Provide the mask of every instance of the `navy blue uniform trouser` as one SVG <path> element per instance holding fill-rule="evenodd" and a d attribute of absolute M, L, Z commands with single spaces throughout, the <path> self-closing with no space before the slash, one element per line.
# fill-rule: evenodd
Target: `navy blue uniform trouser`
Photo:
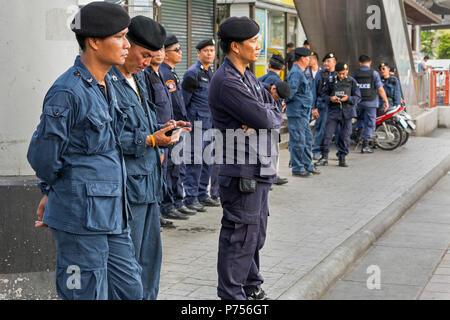
<path fill-rule="evenodd" d="M 59 297 L 65 300 L 143 300 L 143 288 L 141 280 L 141 268 L 135 258 L 135 252 L 129 229 L 118 235 L 76 235 L 52 228 L 51 231 L 55 239 L 57 251 L 56 286 Z"/>
<path fill-rule="evenodd" d="M 218 296 L 224 300 L 246 300 L 245 287 L 260 287 L 264 280 L 260 273 L 260 266 L 259 251 L 263 248 L 266 238 L 267 222 L 269 214 L 268 199 L 271 184 L 263 183 L 258 183 L 256 193 L 250 194 L 240 193 L 238 189 L 239 178 L 224 177 L 220 176 L 220 195 L 223 211 L 222 225 L 219 240 L 218 265 Z"/>
<path fill-rule="evenodd" d="M 325 106 L 325 108 L 320 108 L 318 109 L 320 117 L 320 118 L 316 120 L 315 124 L 314 133 L 314 145 L 312 151 L 314 155 L 320 155 L 321 151 L 321 147 L 325 131 L 325 129 L 327 121 L 328 114 L 328 110 Z"/>
<path fill-rule="evenodd" d="M 184 169 L 184 164 L 174 164 L 171 155 L 173 147 L 172 145 L 168 150 L 167 155 L 167 161 L 165 160 L 164 168 L 164 172 L 166 179 L 167 191 L 161 204 L 161 212 L 166 213 L 170 211 L 174 208 L 179 208 L 183 206 L 183 200 L 184 194 L 183 185 L 182 181 L 185 168 Z"/>
<path fill-rule="evenodd" d="M 196 149 L 194 145 L 196 142 L 194 138 L 191 138 L 191 164 L 186 164 L 183 182 L 185 193 L 186 195 L 184 200 L 184 204 L 189 205 L 204 200 L 209 197 L 208 190 L 211 174 L 211 166 L 204 162 L 203 155 L 205 148 L 213 142 L 209 141 L 204 141 L 202 138 L 202 147 L 201 154 L 195 154 Z M 195 130 L 200 130 L 193 126 L 193 130 L 190 136 L 195 138 Z M 203 130 L 203 135 L 204 133 L 206 130 Z"/>
<path fill-rule="evenodd" d="M 362 130 L 362 134 L 361 136 L 362 140 L 367 141 L 371 140 L 376 127 L 377 107 L 367 107 L 359 105 L 357 110 L 358 116 L 358 123 L 357 125 L 360 130 Z"/>
<path fill-rule="evenodd" d="M 160 229 L 160 209 L 158 203 L 150 203 L 152 204 L 131 205 L 133 220 L 130 221 L 131 237 L 135 248 L 136 258 L 142 270 L 143 300 L 156 300 L 158 295 L 159 289 L 160 275 L 162 259 L 162 245 Z"/>
<path fill-rule="evenodd" d="M 311 109 L 306 109 L 301 112 L 305 113 L 300 117 L 288 117 L 290 142 L 289 140 L 289 148 L 291 156 L 292 174 L 298 174 L 307 171 L 311 171 L 315 169 L 312 163 L 312 134 L 310 126 Z"/>
<path fill-rule="evenodd" d="M 332 138 L 338 128 L 339 133 L 336 137 L 337 147 L 338 151 L 337 156 L 340 157 L 346 157 L 349 153 L 350 142 L 350 138 L 352 131 L 352 118 L 348 119 L 344 119 L 342 114 L 339 116 L 335 115 L 329 116 L 326 126 L 325 133 L 322 145 L 322 156 L 328 157 L 329 152 Z"/>

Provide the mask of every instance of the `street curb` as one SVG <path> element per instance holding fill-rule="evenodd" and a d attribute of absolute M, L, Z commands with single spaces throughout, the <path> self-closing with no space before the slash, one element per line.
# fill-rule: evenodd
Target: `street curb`
<path fill-rule="evenodd" d="M 432 187 L 443 177 L 450 171 L 450 154 L 440 163 L 421 179 L 412 187 L 407 190 L 359 230 L 337 247 L 324 259 L 307 274 L 298 280 L 279 297 L 278 300 L 317 300 L 324 296 L 334 283 L 339 280 L 356 261 L 361 256 L 370 248 L 379 237 L 393 225 Z"/>

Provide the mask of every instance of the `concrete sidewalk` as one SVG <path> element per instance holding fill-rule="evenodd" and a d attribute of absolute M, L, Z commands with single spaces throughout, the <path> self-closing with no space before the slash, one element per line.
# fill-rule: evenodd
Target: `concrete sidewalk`
<path fill-rule="evenodd" d="M 267 241 L 261 257 L 262 274 L 265 278 L 264 290 L 273 298 L 290 299 L 312 298 L 307 294 L 301 293 L 296 287 L 306 275 L 313 273 L 320 263 L 343 243 L 391 204 L 401 202 L 404 194 L 424 179 L 450 155 L 450 130 L 441 130 L 432 138 L 413 138 L 406 146 L 391 152 L 378 151 L 372 155 L 363 155 L 353 151 L 348 160 L 351 167 L 347 169 L 337 167 L 337 162 L 330 161 L 330 166 L 323 169 L 321 175 L 306 179 L 292 177 L 288 168 L 289 154 L 283 150 L 280 175 L 284 177 L 290 177 L 290 183 L 280 187 L 274 186 L 270 199 L 271 215 L 269 219 Z M 160 299 L 215 299 L 217 278 L 216 267 L 218 236 L 220 228 L 221 210 L 217 209 L 197 215 L 186 222 L 177 222 L 178 229 L 163 232 L 164 260 L 161 281 L 161 290 Z M 311 283 L 309 289 L 323 291 L 326 286 L 322 283 Z M 327 275 L 318 273 L 316 279 Z"/>
<path fill-rule="evenodd" d="M 323 299 L 336 300 L 388 300 L 443 299 L 450 300 L 450 273 L 449 262 L 450 256 L 447 252 L 450 242 L 450 213 L 449 209 L 450 199 L 450 174 L 447 174 L 409 210 L 395 225 L 386 232 L 362 258 L 358 260 L 347 274 L 325 295 Z M 378 269 L 378 279 L 379 287 L 367 286 L 367 279 L 375 280 L 373 271 L 374 267 Z M 369 285 L 375 282 L 369 281 Z"/>
<path fill-rule="evenodd" d="M 289 178 L 289 184 L 279 187 L 275 185 L 270 197 L 270 211 L 266 244 L 261 253 L 261 270 L 265 279 L 264 290 L 274 299 L 300 299 L 319 298 L 334 279 L 323 265 L 332 258 L 344 268 L 350 267 L 362 253 L 356 256 L 342 256 L 342 261 L 334 259 L 345 241 L 351 239 L 370 222 L 380 217 L 383 210 L 397 203 L 404 212 L 409 208 L 402 208 L 403 199 L 408 192 L 425 181 L 429 184 L 436 178 L 436 169 L 450 162 L 450 130 L 438 130 L 432 138 L 413 137 L 406 146 L 391 152 L 377 151 L 372 155 L 364 155 L 353 151 L 347 160 L 351 168 L 339 168 L 336 161 L 331 160 L 329 167 L 322 168 L 322 175 L 305 179 L 292 177 L 288 167 L 289 155 L 286 149 L 282 153 L 280 176 Z M 163 261 L 159 299 L 216 299 L 217 272 L 216 266 L 221 215 L 221 208 L 216 208 L 204 213 L 200 213 L 186 221 L 176 221 L 177 229 L 163 230 Z M 40 274 L 0 275 L 0 298 L 40 298 L 47 299 L 53 297 L 53 272 Z M 391 222 L 382 227 L 387 229 Z M 23 280 L 17 283 L 17 276 Z M 9 281 L 2 285 L 2 279 Z M 420 197 L 423 193 L 414 196 Z"/>

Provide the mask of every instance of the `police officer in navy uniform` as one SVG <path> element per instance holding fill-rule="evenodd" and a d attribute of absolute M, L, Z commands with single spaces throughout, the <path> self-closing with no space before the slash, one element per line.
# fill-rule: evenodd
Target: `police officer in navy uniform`
<path fill-rule="evenodd" d="M 384 103 L 383 107 L 385 111 L 388 109 L 389 103 L 379 74 L 375 70 L 371 69 L 372 59 L 366 55 L 362 55 L 359 59 L 360 65 L 360 69 L 353 73 L 352 76 L 357 82 L 361 92 L 362 99 L 358 106 L 358 127 L 360 134 L 361 132 L 362 146 L 361 153 L 365 153 L 369 154 L 374 152 L 371 147 L 370 149 L 369 143 L 376 128 L 376 121 L 377 109 L 379 106 L 379 101 L 378 96 L 380 96 Z"/>
<path fill-rule="evenodd" d="M 126 37 L 130 20 L 127 12 L 119 5 L 102 2 L 92 2 L 81 9 L 71 25 L 82 50 L 81 56 L 76 59 L 74 66 L 57 79 L 45 97 L 40 123 L 32 138 L 28 151 L 28 161 L 41 180 L 40 187 L 45 195 L 39 206 L 36 227 L 49 227 L 55 239 L 57 248 L 56 285 L 58 295 L 63 299 L 70 300 L 143 299 L 141 268 L 137 262 L 129 226 L 130 215 L 126 187 L 127 174 L 123 155 L 124 149 L 119 138 L 128 116 L 120 110 L 111 77 L 107 73 L 112 66 L 124 64 L 130 45 Z"/>
<path fill-rule="evenodd" d="M 185 155 L 190 158 L 190 163 L 186 163 L 186 170 L 184 180 L 184 186 L 186 195 L 184 202 L 188 208 L 202 212 L 206 211 L 206 207 L 215 207 L 220 206 L 220 202 L 211 198 L 208 192 L 208 187 L 210 183 L 211 173 L 211 166 L 206 163 L 203 154 L 206 148 L 213 142 L 203 139 L 206 131 L 212 128 L 211 112 L 208 103 L 208 96 L 210 84 L 213 74 L 211 66 L 215 59 L 215 42 L 213 38 L 199 42 L 196 47 L 199 60 L 185 72 L 182 85 L 184 101 L 186 106 L 188 118 L 193 126 L 192 137 L 190 142 L 191 146 L 189 152 Z M 195 153 L 196 149 L 195 144 L 201 142 L 201 153 Z M 201 141 L 196 141 L 195 137 L 199 135 L 201 129 Z"/>
<path fill-rule="evenodd" d="M 268 68 L 268 72 L 263 76 L 257 79 L 261 82 L 268 85 L 275 85 L 280 82 L 282 82 L 282 80 L 280 76 L 281 71 L 285 68 L 284 64 L 286 63 L 281 55 L 274 54 L 271 58 L 269 62 Z"/>
<path fill-rule="evenodd" d="M 402 94 L 400 85 L 399 81 L 395 76 L 391 75 L 391 69 L 388 63 L 382 63 L 380 64 L 378 69 L 380 73 L 382 83 L 388 99 L 389 103 L 389 107 L 397 106 L 402 104 Z M 378 109 L 379 115 L 384 114 L 384 106 L 380 101 L 380 105 Z"/>
<path fill-rule="evenodd" d="M 145 69 L 146 80 L 150 99 L 156 107 L 156 113 L 158 124 L 164 124 L 175 118 L 174 114 L 171 95 L 166 85 L 162 74 L 160 71 L 160 67 L 165 58 L 165 51 L 164 47 L 153 54 L 151 61 L 151 66 Z M 173 205 L 171 199 L 171 190 L 166 189 L 164 200 L 161 205 L 161 212 L 163 220 L 161 222 L 163 226 L 167 226 L 167 222 L 163 219 L 188 220 L 189 216 L 177 210 Z M 163 162 L 164 176 L 167 184 L 171 185 L 172 180 L 171 173 L 169 170 L 169 166 L 172 148 L 163 148 L 164 153 Z"/>
<path fill-rule="evenodd" d="M 310 124 L 312 109 L 314 101 L 313 91 L 310 83 L 305 74 L 305 72 L 309 65 L 309 59 L 311 52 L 306 48 L 295 48 L 296 61 L 288 76 L 288 83 L 291 89 L 291 94 L 287 101 L 286 116 L 288 117 L 290 141 L 289 146 L 291 156 L 292 174 L 299 177 L 308 177 L 312 174 L 320 174 L 320 171 L 312 164 L 312 134 Z"/>
<path fill-rule="evenodd" d="M 142 279 L 145 300 L 156 300 L 158 295 L 160 274 L 162 258 L 162 248 L 160 230 L 160 209 L 159 204 L 163 198 L 164 182 L 160 146 L 167 146 L 173 143 L 172 139 L 165 134 L 177 126 L 186 126 L 185 122 L 170 121 L 164 127 L 156 122 L 156 109 L 153 103 L 149 101 L 143 70 L 149 66 L 154 53 L 163 47 L 166 33 L 163 27 L 158 23 L 149 18 L 142 16 L 136 16 L 131 21 L 127 37 L 131 45 L 125 64 L 112 67 L 109 73 L 116 91 L 119 108 L 129 117 L 121 135 L 121 143 L 123 147 L 128 176 L 127 187 L 127 192 L 133 219 L 130 223 L 131 235 L 135 248 L 137 259 L 142 268 Z"/>
<path fill-rule="evenodd" d="M 249 162 L 249 153 L 245 153 L 244 164 L 238 164 L 240 150 L 250 150 L 249 139 L 245 140 L 245 146 L 235 143 L 234 137 L 228 137 L 225 132 L 231 129 L 238 134 L 243 127 L 247 133 L 264 129 L 279 130 L 283 121 L 281 113 L 276 103 L 248 68 L 249 64 L 257 61 L 261 49 L 258 43 L 259 24 L 247 17 L 230 17 L 219 26 L 220 46 L 226 55 L 223 65 L 218 69 L 211 83 L 209 98 L 214 127 L 221 131 L 224 137 L 224 161 L 221 165 L 219 178 L 220 194 L 223 211 L 222 226 L 219 239 L 218 266 L 218 296 L 225 300 L 268 299 L 261 287 L 264 280 L 260 273 L 259 252 L 264 245 L 269 212 L 268 203 L 268 196 L 271 185 L 276 180 L 276 160 L 259 155 L 255 164 Z M 229 147 L 234 153 L 233 159 L 227 159 L 226 151 Z M 270 136 L 268 140 L 273 145 L 278 146 L 278 140 Z"/>
<path fill-rule="evenodd" d="M 352 131 L 352 119 L 356 117 L 356 107 L 361 99 L 361 94 L 357 82 L 352 78 L 348 76 L 348 64 L 341 62 L 336 65 L 337 79 L 332 83 L 327 83 L 323 89 L 322 94 L 322 101 L 328 101 L 328 118 L 326 126 L 324 138 L 322 144 L 322 155 L 318 165 L 324 166 L 328 164 L 328 156 L 333 135 L 336 131 L 336 127 L 340 127 L 340 132 L 338 140 L 338 158 L 340 167 L 347 167 L 346 157 L 349 153 L 350 139 Z"/>
<path fill-rule="evenodd" d="M 284 81 L 280 77 L 281 71 L 285 69 L 285 62 L 282 56 L 276 54 L 271 57 L 269 62 L 268 69 L 268 73 L 257 79 L 264 84 L 266 88 L 273 96 L 280 97 L 278 94 L 278 88 L 286 89 L 286 85 L 276 86 Z M 275 185 L 283 185 L 288 183 L 288 179 L 284 178 L 278 176 Z M 281 111 L 285 107 L 284 98 L 279 99 L 275 99 Z"/>
<path fill-rule="evenodd" d="M 159 70 L 171 97 L 173 112 L 175 119 L 179 120 L 188 121 L 187 114 L 181 87 L 181 82 L 175 70 L 175 66 L 182 61 L 182 51 L 180 43 L 175 35 L 169 35 L 164 45 L 165 49 L 165 58 L 159 69 Z M 162 205 L 165 212 L 175 209 L 180 212 L 187 215 L 195 215 L 197 212 L 186 207 L 183 202 L 184 197 L 183 180 L 185 172 L 185 167 L 184 163 L 179 163 L 175 164 L 172 160 L 172 153 L 174 144 L 169 149 L 167 168 L 168 175 L 167 180 L 167 192 Z M 183 144 L 182 137 L 177 144 Z"/>
<path fill-rule="evenodd" d="M 335 69 L 337 61 L 336 56 L 333 52 L 329 52 L 323 59 L 323 69 L 319 70 L 317 82 L 317 86 L 316 91 L 317 97 L 313 111 L 313 116 L 316 120 L 314 127 L 314 142 L 312 151 L 313 153 L 313 160 L 319 160 L 321 155 L 321 147 L 325 130 L 327 120 L 328 112 L 328 101 L 323 101 L 321 96 L 324 88 L 327 83 L 335 83 L 337 76 Z"/>

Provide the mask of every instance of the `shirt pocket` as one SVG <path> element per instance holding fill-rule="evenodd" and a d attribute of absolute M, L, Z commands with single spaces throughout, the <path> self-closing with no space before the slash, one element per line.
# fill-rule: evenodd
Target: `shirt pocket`
<path fill-rule="evenodd" d="M 62 139 L 66 139 L 67 125 L 67 117 L 69 113 L 69 107 L 65 106 L 50 105 L 46 105 L 43 109 L 42 120 L 42 124 L 40 128 L 40 133 L 41 133 L 48 137 L 50 136 L 57 137 Z"/>
<path fill-rule="evenodd" d="M 92 231 L 101 232 L 109 232 L 113 231 L 119 227 L 122 217 L 122 196 L 121 198 L 122 191 L 119 183 L 109 183 L 95 182 L 95 183 L 86 183 L 87 197 L 87 209 L 85 225 L 86 228 Z"/>
<path fill-rule="evenodd" d="M 151 177 L 147 175 L 133 175 L 128 177 L 127 190 L 127 194 L 130 204 L 144 204 L 149 202 L 149 196 L 152 189 L 150 187 Z"/>
<path fill-rule="evenodd" d="M 166 91 L 167 89 L 161 84 L 156 84 L 158 85 L 154 85 L 155 95 L 155 104 L 159 106 L 165 106 L 169 101 Z"/>
<path fill-rule="evenodd" d="M 101 113 L 94 113 L 90 112 L 86 117 L 86 126 L 85 131 L 86 145 L 87 149 L 86 151 L 88 155 L 99 154 L 106 153 L 114 149 L 115 145 L 115 140 L 112 127 L 112 119 L 109 115 Z"/>

